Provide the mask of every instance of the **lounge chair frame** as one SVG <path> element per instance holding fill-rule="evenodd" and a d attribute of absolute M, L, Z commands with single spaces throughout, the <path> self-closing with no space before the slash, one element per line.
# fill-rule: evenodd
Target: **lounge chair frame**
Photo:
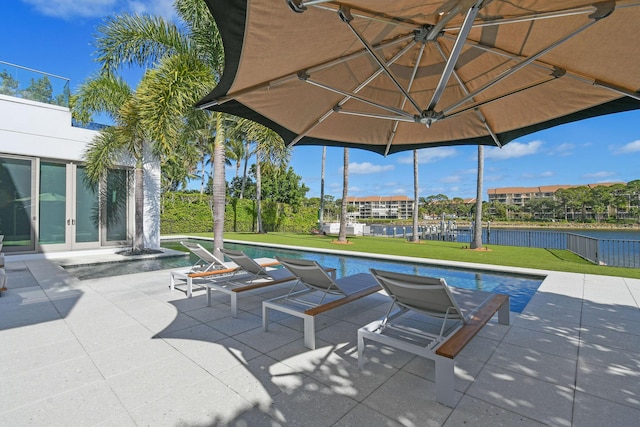
<path fill-rule="evenodd" d="M 304 327 L 304 346 L 310 349 L 315 349 L 315 316 L 380 290 L 379 286 L 371 275 L 367 273 L 361 273 L 335 280 L 335 270 L 332 275 L 315 261 L 277 257 L 275 258 L 297 278 L 296 282 L 287 295 L 264 301 L 262 305 L 263 330 L 268 332 L 269 316 L 269 310 L 279 311 L 303 319 Z M 294 293 L 294 289 L 301 285 L 307 288 Z M 302 297 L 316 295 L 315 301 Z M 329 294 L 338 298 L 327 301 Z"/>
<path fill-rule="evenodd" d="M 389 311 L 383 318 L 370 323 L 358 330 L 358 368 L 363 369 L 366 362 L 364 354 L 365 346 L 365 339 L 398 349 L 433 360 L 435 364 L 436 396 L 437 401 L 451 407 L 455 406 L 455 387 L 454 359 L 461 350 L 492 317 L 497 311 L 499 324 L 509 325 L 509 297 L 505 295 L 473 290 L 466 290 L 456 297 L 444 279 L 408 275 L 371 269 L 372 274 L 385 290 L 392 300 Z M 419 281 L 425 282 L 424 289 L 434 289 L 433 286 L 440 286 L 442 295 L 446 295 L 450 300 L 450 306 L 432 310 L 423 309 L 429 305 L 427 300 L 413 304 L 404 296 L 399 298 L 389 286 L 390 282 L 419 292 Z M 412 311 L 443 320 L 439 334 L 395 324 L 392 321 Z M 475 302 L 474 308 L 470 310 L 461 309 L 459 302 Z M 447 321 L 458 320 L 457 324 L 446 328 Z M 409 282 L 403 285 L 402 278 Z M 393 307 L 401 306 L 392 312 Z"/>
<path fill-rule="evenodd" d="M 180 243 L 199 259 L 188 269 L 176 270 L 170 272 L 170 290 L 173 291 L 179 281 L 183 281 L 186 285 L 186 293 L 188 298 L 192 298 L 194 285 L 193 279 L 198 277 L 215 276 L 219 276 L 232 273 L 238 268 L 234 263 L 227 263 L 217 258 L 208 250 L 198 243 L 194 243 L 181 241 Z M 204 288 L 204 286 L 196 285 L 196 286 Z"/>

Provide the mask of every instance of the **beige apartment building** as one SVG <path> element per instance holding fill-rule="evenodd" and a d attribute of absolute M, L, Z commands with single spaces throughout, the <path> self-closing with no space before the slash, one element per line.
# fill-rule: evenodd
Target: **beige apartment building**
<path fill-rule="evenodd" d="M 555 185 L 532 187 L 509 187 L 488 189 L 488 202 L 496 201 L 508 205 L 524 206 L 526 202 L 532 199 L 543 198 L 548 198 L 555 199 L 555 194 L 557 190 L 585 186 L 591 188 L 604 185 L 609 186 L 617 183 L 599 183 L 595 184 L 575 185 Z"/>
<path fill-rule="evenodd" d="M 358 209 L 349 213 L 349 216 L 355 220 L 360 219 L 407 219 L 412 217 L 414 206 L 414 200 L 406 196 L 369 196 L 367 197 L 347 197 L 347 202 L 348 206 L 354 206 Z"/>

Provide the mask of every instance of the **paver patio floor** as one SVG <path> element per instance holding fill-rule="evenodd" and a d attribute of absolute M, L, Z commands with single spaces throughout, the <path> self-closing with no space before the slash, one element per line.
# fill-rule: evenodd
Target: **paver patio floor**
<path fill-rule="evenodd" d="M 390 348 L 367 346 L 367 367 L 361 371 L 357 368 L 356 329 L 385 313 L 386 296 L 376 293 L 344 308 L 325 314 L 317 324 L 317 350 L 307 350 L 302 343 L 302 320 L 275 314 L 269 332 L 261 331 L 261 300 L 283 292 L 274 286 L 239 297 L 239 319 L 231 318 L 228 297 L 215 295 L 212 307 L 207 307 L 204 291 L 196 291 L 190 300 L 180 291 L 170 292 L 168 270 L 80 281 L 69 275 L 53 261 L 42 259 L 14 260 L 7 255 L 8 290 L 0 299 L 0 426 L 44 425 L 51 426 L 145 426 L 334 426 L 490 426 L 541 425 L 568 426 L 637 425 L 640 411 L 640 280 L 578 274 L 550 272 L 522 314 L 512 314 L 512 324 L 506 327 L 492 320 L 456 359 L 456 405 L 453 409 L 435 402 L 434 363 Z"/>

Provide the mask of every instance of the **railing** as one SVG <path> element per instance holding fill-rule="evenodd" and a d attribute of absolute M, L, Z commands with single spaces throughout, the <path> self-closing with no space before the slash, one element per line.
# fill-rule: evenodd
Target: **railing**
<path fill-rule="evenodd" d="M 579 235 L 571 233 L 567 233 L 567 249 L 570 251 L 587 260 L 597 264 L 599 263 L 599 257 L 598 252 L 599 242 L 597 238 Z"/>
<path fill-rule="evenodd" d="M 0 61 L 0 94 L 15 97 L 66 107 L 69 107 L 70 88 L 69 87 L 69 79 L 51 74 L 23 67 L 2 61 Z"/>
<path fill-rule="evenodd" d="M 549 231 L 499 229 L 483 228 L 482 240 L 484 244 L 568 250 L 596 264 L 623 267 L 640 268 L 640 240 L 602 239 L 559 231 Z M 471 242 L 474 230 L 470 228 L 458 228 L 446 223 L 443 225 L 418 226 L 418 232 L 421 240 L 436 240 L 453 241 L 465 243 Z M 411 239 L 413 235 L 412 226 L 381 226 L 371 225 L 371 235 Z"/>
<path fill-rule="evenodd" d="M 636 268 L 640 267 L 640 241 L 634 240 L 612 239 L 600 239 L 569 233 L 567 233 L 567 249 L 572 252 L 596 264 L 623 267 L 627 267 Z"/>

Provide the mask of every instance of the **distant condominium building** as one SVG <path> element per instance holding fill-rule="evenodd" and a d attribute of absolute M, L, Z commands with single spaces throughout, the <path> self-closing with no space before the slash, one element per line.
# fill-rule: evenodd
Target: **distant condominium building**
<path fill-rule="evenodd" d="M 370 196 L 366 197 L 347 197 L 347 202 L 348 206 L 354 206 L 358 209 L 348 213 L 354 219 L 406 219 L 412 217 L 414 205 L 414 200 L 406 196 Z"/>
<path fill-rule="evenodd" d="M 591 188 L 599 186 L 609 186 L 619 183 L 598 183 L 594 184 L 574 185 L 555 185 L 532 187 L 509 187 L 488 189 L 488 202 L 499 202 L 508 205 L 524 206 L 527 201 L 539 198 L 546 198 L 555 199 L 555 194 L 558 190 L 579 187 L 586 187 Z"/>

